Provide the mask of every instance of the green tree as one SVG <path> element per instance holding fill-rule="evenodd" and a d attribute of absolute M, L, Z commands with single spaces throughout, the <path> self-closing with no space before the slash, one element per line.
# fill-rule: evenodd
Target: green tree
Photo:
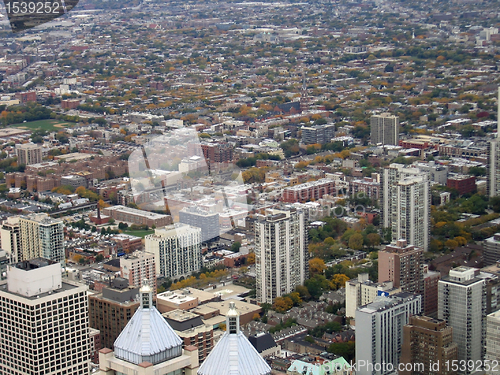
<path fill-rule="evenodd" d="M 236 253 L 239 252 L 241 245 L 241 243 L 237 241 L 236 241 L 232 244 L 231 248 L 231 252 L 232 251 Z"/>
<path fill-rule="evenodd" d="M 363 237 L 361 233 L 356 233 L 352 235 L 349 240 L 349 248 L 356 250 L 361 250 L 363 247 Z"/>

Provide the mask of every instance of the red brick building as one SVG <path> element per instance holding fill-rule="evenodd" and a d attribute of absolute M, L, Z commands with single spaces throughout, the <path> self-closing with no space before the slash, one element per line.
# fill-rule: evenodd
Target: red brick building
<path fill-rule="evenodd" d="M 303 203 L 320 199 L 325 195 L 330 195 L 336 193 L 335 186 L 335 181 L 330 179 L 320 179 L 320 180 L 309 182 L 294 186 L 285 188 L 282 194 L 282 202 L 293 203 L 298 202 Z"/>
<path fill-rule="evenodd" d="M 22 103 L 32 102 L 36 102 L 37 100 L 37 96 L 35 91 L 32 91 L 28 92 L 24 92 L 16 93 L 15 96 L 16 100 L 17 99 Z"/>
<path fill-rule="evenodd" d="M 434 316 L 437 314 L 438 298 L 438 283 L 440 279 L 440 273 L 438 272 L 429 271 L 425 265 L 424 270 L 424 284 L 423 307 L 423 315 L 428 316 Z"/>
<path fill-rule="evenodd" d="M 226 143 L 202 143 L 201 148 L 204 156 L 208 163 L 214 163 L 231 162 L 233 158 L 233 149 L 231 145 Z"/>
<path fill-rule="evenodd" d="M 449 177 L 447 181 L 447 187 L 456 189 L 459 193 L 461 195 L 474 192 L 476 189 L 476 180 L 475 176 L 457 175 L 458 176 Z"/>
<path fill-rule="evenodd" d="M 80 104 L 80 100 L 74 99 L 68 99 L 66 100 L 61 100 L 61 105 L 62 109 L 73 109 L 77 108 Z"/>

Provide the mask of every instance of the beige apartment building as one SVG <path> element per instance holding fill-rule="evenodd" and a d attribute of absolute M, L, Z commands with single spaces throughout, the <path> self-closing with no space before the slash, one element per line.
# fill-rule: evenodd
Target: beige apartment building
<path fill-rule="evenodd" d="M 0 282 L 0 310 L 2 314 L 0 321 L 0 370 L 1 374 L 20 375 L 80 375 L 89 373 L 90 349 L 90 340 L 89 336 L 87 287 L 62 278 L 61 265 L 57 262 L 41 258 L 38 258 L 10 265 L 7 269 L 7 280 Z"/>

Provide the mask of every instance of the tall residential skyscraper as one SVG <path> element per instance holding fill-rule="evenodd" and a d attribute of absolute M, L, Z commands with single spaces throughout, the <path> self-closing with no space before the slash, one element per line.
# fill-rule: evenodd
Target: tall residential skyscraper
<path fill-rule="evenodd" d="M 308 266 L 309 254 L 307 244 L 307 234 L 303 212 L 294 208 L 284 210 L 268 210 L 265 215 L 259 215 L 255 224 L 256 283 L 257 295 L 257 301 L 261 303 L 272 303 L 275 298 L 283 295 L 292 292 L 297 285 L 302 285 L 308 276 Z"/>
<path fill-rule="evenodd" d="M 30 165 L 40 163 L 42 162 L 42 148 L 40 145 L 31 143 L 22 144 L 16 145 L 16 151 L 18 159 L 17 162 L 21 165 Z"/>
<path fill-rule="evenodd" d="M 390 228 L 393 240 L 405 239 L 409 245 L 413 245 L 421 248 L 426 252 L 430 242 L 430 198 L 431 198 L 428 175 L 415 168 L 408 168 L 403 165 L 393 163 L 384 169 L 382 179 L 382 189 L 381 193 L 382 209 L 382 222 L 384 228 Z"/>
<path fill-rule="evenodd" d="M 379 251 L 378 268 L 378 279 L 379 283 L 386 281 L 393 281 L 394 287 L 399 288 L 404 292 L 419 294 L 423 293 L 424 288 L 423 281 L 423 270 L 422 266 L 423 254 L 423 249 L 412 245 L 408 245 L 406 240 L 398 240 L 391 244 L 386 246 L 383 250 Z"/>
<path fill-rule="evenodd" d="M 428 265 L 424 265 L 423 268 L 424 289 L 423 290 L 423 314 L 430 317 L 437 317 L 438 301 L 438 283 L 441 277 L 441 273 L 434 271 L 430 271 Z"/>
<path fill-rule="evenodd" d="M 488 360 L 490 364 L 490 368 L 485 368 L 486 374 L 491 375 L 500 373 L 500 364 L 494 368 L 493 367 L 495 363 L 494 360 L 498 364 L 500 361 L 500 311 L 497 311 L 488 315 L 486 319 L 486 349 L 485 364 Z"/>
<path fill-rule="evenodd" d="M 484 359 L 485 349 L 486 324 L 485 324 L 487 304 L 486 284 L 478 269 L 462 266 L 450 270 L 449 275 L 440 280 L 438 286 L 438 318 L 446 320 L 448 325 L 452 327 L 454 339 L 458 346 L 458 360 L 467 362 L 471 360 L 478 363 Z M 475 372 L 471 371 L 467 368 L 464 374 L 474 374 Z"/>
<path fill-rule="evenodd" d="M 19 221 L 19 217 L 15 216 L 14 217 L 10 217 L 5 220 L 0 227 L 0 247 L 8 253 L 8 256 L 11 263 L 16 263 L 20 260 L 21 244 L 20 226 Z"/>
<path fill-rule="evenodd" d="M 179 222 L 193 226 L 201 229 L 201 235 L 202 241 L 209 241 L 216 238 L 220 235 L 219 216 L 218 212 L 210 212 L 199 207 L 195 206 L 189 206 L 184 208 L 179 211 Z"/>
<path fill-rule="evenodd" d="M 493 265 L 500 261 L 500 233 L 495 233 L 492 237 L 488 238 L 483 241 L 483 257 L 485 266 Z"/>
<path fill-rule="evenodd" d="M 383 113 L 381 114 L 372 116 L 370 120 L 371 136 L 371 143 L 375 145 L 380 143 L 384 145 L 398 145 L 399 139 L 399 117 L 392 115 L 389 113 Z"/>
<path fill-rule="evenodd" d="M 451 365 L 457 360 L 457 344 L 453 342 L 453 329 L 446 324 L 446 321 L 423 316 L 410 316 L 409 323 L 403 327 L 403 343 L 401 359 L 401 363 L 406 364 L 403 371 L 399 371 L 399 375 L 426 375 L 430 374 L 439 375 L 449 375 L 456 374 Z"/>
<path fill-rule="evenodd" d="M 60 264 L 46 259 L 38 258 L 8 266 L 7 280 L 0 283 L 0 309 L 1 313 L 0 326 L 0 372 L 4 374 L 23 375 L 52 375 L 61 374 L 76 375 L 87 374 L 89 370 L 90 343 L 88 321 L 88 308 L 87 287 L 67 280 L 63 280 L 61 276 L 62 272 Z"/>
<path fill-rule="evenodd" d="M 323 125 L 316 125 L 308 127 L 301 127 L 302 133 L 302 142 L 307 145 L 310 144 L 322 144 L 331 142 L 331 139 L 335 137 L 335 124 L 325 124 Z"/>
<path fill-rule="evenodd" d="M 498 88 L 497 111 L 497 137 L 490 141 L 488 147 L 488 155 L 489 159 L 488 168 L 488 174 L 487 193 L 489 197 L 494 197 L 500 195 L 500 87 Z"/>
<path fill-rule="evenodd" d="M 151 280 L 150 283 L 153 290 L 153 297 L 156 298 L 157 290 L 155 259 L 154 254 L 143 251 L 136 251 L 133 253 L 120 258 L 120 269 L 121 277 L 127 279 L 130 286 L 136 287 L 140 287 L 145 279 Z"/>
<path fill-rule="evenodd" d="M 176 223 L 171 225 L 156 229 L 154 234 L 149 235 L 145 237 L 145 247 L 146 251 L 155 254 L 156 274 L 164 276 L 173 280 L 182 276 L 189 276 L 193 272 L 198 271 L 202 266 L 201 243 L 201 229 L 186 224 Z"/>
<path fill-rule="evenodd" d="M 53 219 L 46 214 L 35 214 L 27 216 L 21 216 L 19 220 L 20 224 L 22 249 L 21 260 L 28 260 L 41 257 L 59 262 L 64 265 L 65 261 L 64 238 L 63 224 L 62 220 Z"/>
<path fill-rule="evenodd" d="M 397 368 L 401 355 L 403 340 L 403 326 L 408 324 L 410 315 L 415 315 L 421 313 L 421 296 L 408 293 L 401 293 L 388 297 L 380 297 L 375 301 L 356 310 L 355 318 L 356 324 L 356 347 L 357 375 L 384 375 L 393 374 Z"/>

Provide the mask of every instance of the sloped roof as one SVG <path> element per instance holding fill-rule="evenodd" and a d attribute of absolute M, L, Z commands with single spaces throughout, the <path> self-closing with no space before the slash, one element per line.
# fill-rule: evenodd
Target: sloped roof
<path fill-rule="evenodd" d="M 206 359 L 200 367 L 197 373 L 199 375 L 268 375 L 272 372 L 270 367 L 244 335 L 243 333 L 239 332 L 236 334 L 229 334 L 227 331 L 222 337 Z"/>
<path fill-rule="evenodd" d="M 324 375 L 332 373 L 336 373 L 339 371 L 345 372 L 351 368 L 349 364 L 342 356 L 336 359 L 322 364 L 317 363 L 315 364 L 304 362 L 300 360 L 294 360 L 288 369 L 288 371 L 292 372 L 294 371 L 300 374 L 317 375 Z"/>
<path fill-rule="evenodd" d="M 162 362 L 181 355 L 182 353 L 182 340 L 174 331 L 155 307 L 145 308 L 141 306 L 136 312 L 116 340 L 114 344 L 114 351 L 116 357 L 132 363 L 139 364 L 143 362 L 148 362 L 155 364 Z"/>
<path fill-rule="evenodd" d="M 274 339 L 271 334 L 267 333 L 263 333 L 265 334 L 261 334 L 250 336 L 248 338 L 250 342 L 256 349 L 260 354 L 264 351 L 277 346 L 277 345 Z"/>

